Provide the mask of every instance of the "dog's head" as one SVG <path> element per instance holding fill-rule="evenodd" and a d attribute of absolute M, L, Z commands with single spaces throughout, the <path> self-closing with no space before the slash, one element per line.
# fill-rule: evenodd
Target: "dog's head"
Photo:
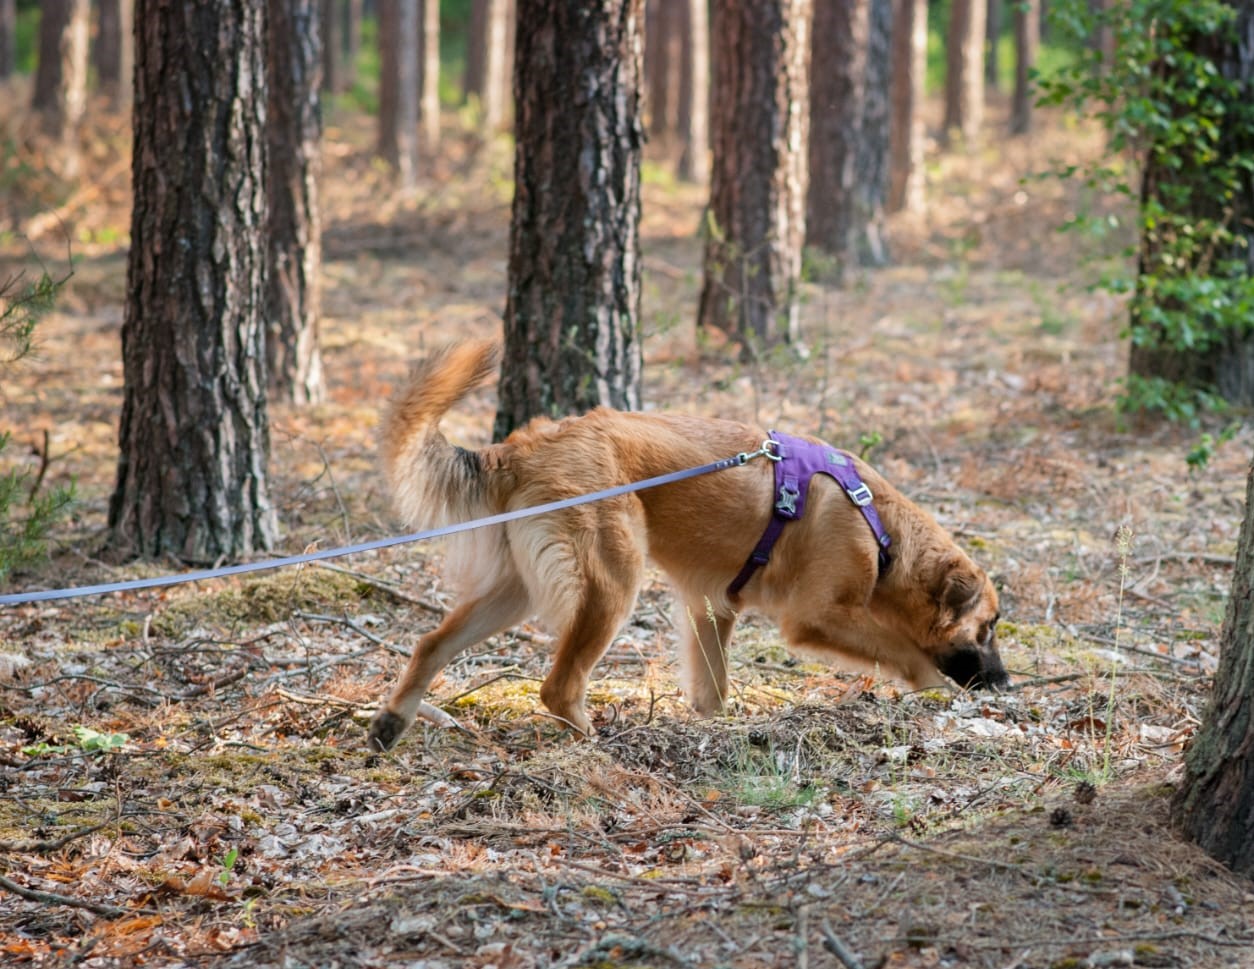
<path fill-rule="evenodd" d="M 929 649 L 940 672 L 963 687 L 1000 689 L 1008 685 L 1009 679 L 996 645 L 996 627 L 999 617 L 998 594 L 985 573 L 964 556 L 956 555 L 945 560 L 936 575 L 931 590 L 936 613 L 929 636 Z"/>

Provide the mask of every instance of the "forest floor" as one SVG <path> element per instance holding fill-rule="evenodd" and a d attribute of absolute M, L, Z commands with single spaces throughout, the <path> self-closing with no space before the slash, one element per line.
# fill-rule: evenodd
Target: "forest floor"
<path fill-rule="evenodd" d="M 1213 675 L 1254 436 L 1246 426 L 1197 473 L 1185 464 L 1199 430 L 1120 417 L 1114 404 L 1125 355 L 1119 301 L 1090 288 L 1118 245 L 1056 231 L 1068 214 L 1105 202 L 1035 172 L 1093 150 L 1092 135 L 1047 115 L 1038 133 L 957 157 L 928 153 L 928 216 L 892 224 L 893 266 L 805 286 L 804 351 L 748 368 L 694 332 L 702 190 L 674 183 L 660 154 L 646 164 L 643 236 L 646 406 L 751 420 L 856 448 L 878 439 L 869 459 L 953 533 L 1003 588 L 1000 642 L 1016 686 L 1005 694 L 906 695 L 894 683 L 794 661 L 771 626 L 746 619 L 733 646 L 734 703 L 727 717 L 695 719 L 677 693 L 670 595 L 656 575 L 596 675 L 590 704 L 599 736 L 576 740 L 543 712 L 536 693 L 546 665 L 546 632 L 526 625 L 464 654 L 434 683 L 432 700 L 462 722 L 463 732 L 418 725 L 386 756 L 365 750 L 365 724 L 415 642 L 451 606 L 438 546 L 409 546 L 245 578 L 0 610 L 0 794 L 0 961 L 12 966 L 535 967 L 1209 967 L 1254 965 L 1254 885 L 1230 874 L 1171 830 L 1168 805 Z M 367 125 L 334 115 L 327 131 L 323 345 L 330 401 L 309 409 L 272 406 L 271 484 L 284 529 L 283 554 L 397 534 L 374 458 L 378 411 L 413 356 L 460 335 L 497 333 L 505 296 L 510 150 L 450 126 L 447 148 L 412 197 L 396 197 L 370 153 Z M 57 273 L 72 239 L 73 275 L 40 332 L 40 353 L 0 382 L 0 427 L 14 433 L 3 459 L 45 468 L 44 488 L 76 480 L 79 500 L 49 562 L 12 578 L 14 590 L 78 585 L 179 570 L 171 561 L 110 567 L 98 558 L 115 467 L 129 195 L 126 121 L 97 121 L 80 183 L 64 184 L 29 159 L 22 118 L 1 119 L 0 270 Z M 445 431 L 463 444 L 487 441 L 495 402 L 489 388 L 449 415 Z"/>

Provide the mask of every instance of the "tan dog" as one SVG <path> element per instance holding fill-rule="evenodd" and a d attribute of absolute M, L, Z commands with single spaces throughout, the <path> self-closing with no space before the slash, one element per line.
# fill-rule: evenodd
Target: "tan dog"
<path fill-rule="evenodd" d="M 880 574 L 877 543 L 858 509 L 834 481 L 822 474 L 813 479 L 803 517 L 786 525 L 768 562 L 732 601 L 727 591 L 772 516 L 774 481 L 771 461 L 761 457 L 733 468 L 622 496 L 463 533 L 450 539 L 448 560 L 463 599 L 438 628 L 421 639 L 400 682 L 370 726 L 371 748 L 389 750 L 425 705 L 422 698 L 436 675 L 462 650 L 537 613 L 558 635 L 553 665 L 539 692 L 547 708 L 580 732 L 593 732 L 583 701 L 591 672 L 634 607 L 649 556 L 668 574 L 685 611 L 682 656 L 684 692 L 697 711 L 709 715 L 721 710 L 728 692 L 728 644 L 738 611 L 751 606 L 775 620 L 792 649 L 825 661 L 884 670 L 917 689 L 942 686 L 947 675 L 963 686 L 999 687 L 1008 681 L 994 642 L 999 598 L 987 577 L 933 520 L 862 462 L 855 463 L 892 541 L 892 565 Z M 416 366 L 383 421 L 383 456 L 397 508 L 414 528 L 428 528 L 550 502 L 701 465 L 758 448 L 767 436 L 761 428 L 735 422 L 671 414 L 624 413 L 603 408 L 558 422 L 538 418 L 501 443 L 473 451 L 450 445 L 436 427 L 443 413 L 497 370 L 498 346 L 489 342 L 470 342 L 444 349 Z"/>

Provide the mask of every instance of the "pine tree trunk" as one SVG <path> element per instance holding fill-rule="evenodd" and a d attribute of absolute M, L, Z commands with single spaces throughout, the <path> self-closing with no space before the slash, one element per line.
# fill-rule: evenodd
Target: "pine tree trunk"
<path fill-rule="evenodd" d="M 999 72 L 999 56 L 998 43 L 1002 29 L 1003 5 L 1001 0 L 986 0 L 986 15 L 984 76 L 986 90 L 997 91 L 1000 83 Z"/>
<path fill-rule="evenodd" d="M 193 564 L 238 558 L 272 546 L 278 528 L 267 484 L 268 430 L 264 337 L 267 249 L 265 237 L 267 194 L 265 55 L 266 5 L 214 0 L 189 3 L 138 0 L 133 165 L 134 198 L 122 344 L 124 387 L 117 482 L 109 507 L 109 547 L 117 556 L 173 556 Z"/>
<path fill-rule="evenodd" d="M 344 75 L 343 50 L 343 20 L 341 14 L 342 0 L 320 0 L 320 33 L 322 40 L 322 85 L 324 90 L 333 93 L 340 93 L 347 87 Z"/>
<path fill-rule="evenodd" d="M 678 124 L 681 149 L 677 172 L 681 179 L 699 184 L 707 183 L 709 176 L 709 31 L 707 0 L 682 0 L 682 27 L 681 66 L 679 82 Z"/>
<path fill-rule="evenodd" d="M 90 6 L 88 0 L 44 0 L 41 6 L 39 38 L 39 56 L 31 107 L 41 116 L 43 130 L 59 144 L 61 172 L 65 177 L 75 177 L 78 167 L 78 131 L 85 110 Z"/>
<path fill-rule="evenodd" d="M 1221 655 L 1209 708 L 1185 755 L 1185 774 L 1175 798 L 1173 808 L 1176 821 L 1190 839 L 1238 873 L 1254 878 L 1254 465 L 1248 479 L 1244 521 L 1240 535 L 1230 597 L 1222 634 Z"/>
<path fill-rule="evenodd" d="M 947 67 L 945 86 L 945 111 L 943 127 L 943 137 L 948 142 L 956 132 L 967 146 L 973 145 L 979 134 L 983 119 L 984 99 L 983 49 L 985 37 L 985 0 L 952 0 L 946 49 Z"/>
<path fill-rule="evenodd" d="M 893 34 L 892 125 L 890 153 L 890 181 L 888 197 L 888 211 L 922 212 L 925 204 L 925 174 L 923 164 L 924 138 L 925 134 L 922 115 L 925 93 L 927 45 L 927 0 L 896 0 Z"/>
<path fill-rule="evenodd" d="M 512 93 L 514 0 L 473 0 L 468 43 L 465 87 L 467 96 L 476 96 L 479 100 L 484 128 L 490 132 L 500 131 L 508 126 Z"/>
<path fill-rule="evenodd" d="M 322 59 L 319 0 L 270 0 L 268 130 L 270 158 L 270 291 L 266 346 L 270 386 L 278 398 L 300 405 L 320 402 L 326 398 L 319 344 L 321 232 L 318 192 L 320 172 L 321 107 L 320 96 Z"/>
<path fill-rule="evenodd" d="M 647 100 L 650 136 L 665 144 L 678 132 L 679 77 L 681 68 L 682 10 L 679 0 L 653 0 L 648 5 L 648 16 L 645 40 L 646 48 L 646 61 Z"/>
<path fill-rule="evenodd" d="M 795 341 L 798 335 L 798 291 L 805 226 L 809 114 L 810 0 L 715 0 L 711 25 L 713 56 L 711 131 L 713 145 L 710 199 L 698 324 L 735 334 L 742 341 L 742 354 L 753 355 L 769 344 Z"/>
<path fill-rule="evenodd" d="M 509 286 L 505 318 L 505 346 L 495 430 L 498 440 L 536 415 L 555 417 L 604 405 L 630 410 L 640 406 L 640 157 L 644 139 L 640 107 L 643 0 L 606 0 L 574 5 L 562 0 L 519 0 L 517 22 L 515 191 L 510 235 Z"/>
<path fill-rule="evenodd" d="M 1038 6 L 1040 0 L 1020 0 L 1015 6 L 1014 17 L 1016 59 L 1015 66 L 1015 79 L 1010 126 L 1012 134 L 1027 134 L 1032 128 L 1033 91 L 1029 73 L 1035 65 L 1039 47 L 1039 34 L 1040 20 Z"/>
<path fill-rule="evenodd" d="M 440 70 L 439 47 L 440 42 L 439 9 L 439 0 L 419 0 L 420 5 L 418 30 L 416 40 L 419 55 L 418 78 L 419 125 L 421 137 L 421 148 L 433 157 L 439 143 L 440 121 L 439 82 Z"/>
<path fill-rule="evenodd" d="M 100 0 L 99 5 L 98 31 L 94 48 L 94 61 L 101 90 L 109 97 L 114 107 L 120 109 L 129 106 L 131 99 L 134 49 L 133 42 L 133 0 Z"/>
<path fill-rule="evenodd" d="M 864 100 L 855 160 L 856 169 L 855 218 L 857 224 L 856 251 L 860 264 L 870 266 L 884 266 L 889 260 L 886 224 L 886 199 L 889 181 L 892 103 L 891 98 L 892 68 L 893 0 L 871 0 L 868 58 Z"/>
<path fill-rule="evenodd" d="M 815 0 L 814 10 L 812 66 L 809 151 L 809 179 L 806 222 L 806 243 L 834 257 L 842 269 L 857 262 L 860 232 L 857 201 L 858 155 L 866 93 L 872 0 Z"/>
<path fill-rule="evenodd" d="M 357 62 L 361 47 L 363 10 L 363 0 L 347 0 L 343 8 L 342 51 L 342 82 L 345 91 L 352 89 L 357 77 Z M 324 38 L 324 45 L 330 43 L 329 39 Z"/>
<path fill-rule="evenodd" d="M 418 49 L 413 40 L 419 33 L 419 0 L 379 0 L 380 79 L 379 84 L 380 126 L 379 153 L 393 167 L 398 187 L 403 190 L 412 189 L 416 181 L 417 167 L 417 128 L 419 117 L 419 95 L 420 75 Z"/>
<path fill-rule="evenodd" d="M 0 81 L 8 79 L 16 69 L 16 33 L 17 27 L 16 0 L 0 0 Z"/>

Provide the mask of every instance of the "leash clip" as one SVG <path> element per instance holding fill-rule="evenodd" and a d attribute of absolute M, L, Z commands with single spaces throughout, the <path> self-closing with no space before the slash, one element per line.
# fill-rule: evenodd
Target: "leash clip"
<path fill-rule="evenodd" d="M 751 452 L 741 452 L 736 455 L 737 464 L 743 465 L 757 457 L 764 457 L 773 462 L 779 462 L 783 458 L 778 452 L 779 442 L 769 438 L 764 440 L 758 450 Z"/>

